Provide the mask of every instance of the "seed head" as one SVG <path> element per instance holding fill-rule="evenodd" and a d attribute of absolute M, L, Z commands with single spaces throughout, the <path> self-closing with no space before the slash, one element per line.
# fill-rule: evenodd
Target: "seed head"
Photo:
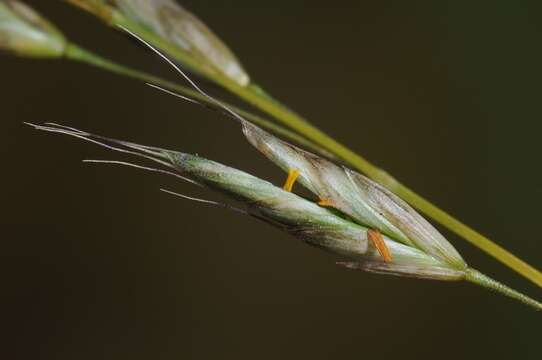
<path fill-rule="evenodd" d="M 21 56 L 32 57 L 62 57 L 66 45 L 66 39 L 59 30 L 35 11 L 20 1 L 12 0 L 0 0 L 0 49 L 6 50 L 17 54 Z"/>
<path fill-rule="evenodd" d="M 386 234 L 378 235 L 380 244 L 375 247 L 373 239 L 376 226 L 356 221 L 336 209 L 320 206 L 317 202 L 306 199 L 280 187 L 241 171 L 213 161 L 194 155 L 105 138 L 81 131 L 57 126 L 35 126 L 37 129 L 69 135 L 100 144 L 112 149 L 141 156 L 155 161 L 172 169 L 179 174 L 203 186 L 219 191 L 244 204 L 248 214 L 281 229 L 311 245 L 339 255 L 345 258 L 339 265 L 367 271 L 414 277 L 444 280 L 459 280 L 465 277 L 465 269 L 452 266 L 444 260 L 427 253 L 424 249 L 400 242 L 395 238 Z M 262 131 L 253 127 L 253 131 Z M 250 127 L 246 126 L 245 131 Z"/>

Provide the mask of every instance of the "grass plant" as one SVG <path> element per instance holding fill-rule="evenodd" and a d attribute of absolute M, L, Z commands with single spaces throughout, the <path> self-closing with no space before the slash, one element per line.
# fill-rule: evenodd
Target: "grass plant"
<path fill-rule="evenodd" d="M 202 21 L 172 0 L 65 0 L 70 4 L 85 10 L 116 30 L 129 32 L 174 66 L 179 63 L 188 70 L 224 88 L 257 110 L 269 116 L 271 120 L 215 99 L 204 92 L 181 70 L 177 68 L 192 88 L 113 62 L 72 42 L 53 25 L 32 9 L 17 0 L 0 0 L 0 48 L 21 56 L 37 58 L 64 58 L 92 65 L 111 72 L 145 82 L 170 93 L 227 115 L 240 122 L 249 141 L 270 159 L 290 174 L 297 174 L 299 182 L 320 198 L 320 203 L 310 203 L 296 195 L 247 174 L 201 158 L 96 136 L 89 133 L 57 126 L 35 126 L 42 130 L 63 133 L 104 144 L 118 150 L 138 154 L 155 161 L 172 171 L 193 181 L 227 193 L 249 207 L 246 213 L 278 226 L 313 245 L 344 255 L 348 259 L 340 264 L 349 268 L 378 272 L 443 280 L 466 280 L 497 291 L 538 309 L 542 309 L 541 304 L 469 267 L 449 242 L 413 208 L 462 237 L 542 288 L 542 273 L 497 244 L 439 208 L 330 136 L 265 92 L 244 69 L 237 57 Z M 261 127 L 312 152 L 311 154 L 264 131 Z M 250 205 L 256 201 L 256 210 Z M 229 183 L 219 182 L 227 178 Z"/>

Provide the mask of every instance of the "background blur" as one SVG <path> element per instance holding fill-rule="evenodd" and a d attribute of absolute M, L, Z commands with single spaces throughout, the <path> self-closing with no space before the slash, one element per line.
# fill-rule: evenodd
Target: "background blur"
<path fill-rule="evenodd" d="M 342 270 L 334 265 L 335 257 L 307 246 L 262 223 L 223 210 L 181 200 L 159 192 L 159 186 L 208 198 L 222 198 L 169 178 L 120 167 L 81 164 L 84 158 L 119 159 L 118 155 L 71 138 L 35 132 L 21 123 L 53 121 L 110 136 L 200 154 L 280 183 L 285 176 L 248 145 L 233 122 L 132 81 L 73 62 L 18 59 L 0 55 L 2 121 L 0 131 L 0 151 L 3 157 L 0 261 L 2 269 L 1 326 L 9 333 L 1 350 L 12 359 L 294 359 L 387 358 L 417 359 L 498 358 L 539 359 L 541 316 L 525 306 L 472 285 L 403 279 Z M 542 264 L 539 209 L 542 198 L 540 155 L 542 61 L 540 2 L 489 2 L 421 1 L 337 2 L 326 6 L 295 0 L 215 2 L 191 0 L 182 3 L 212 27 L 238 55 L 253 78 L 276 97 L 444 209 L 539 268 Z M 112 59 L 174 79 L 178 79 L 168 67 L 141 47 L 83 13 L 60 2 L 28 1 L 79 43 Z M 541 300 L 540 290 L 449 232 L 443 231 L 471 265 Z M 221 90 L 205 82 L 201 85 L 215 96 L 226 97 Z"/>

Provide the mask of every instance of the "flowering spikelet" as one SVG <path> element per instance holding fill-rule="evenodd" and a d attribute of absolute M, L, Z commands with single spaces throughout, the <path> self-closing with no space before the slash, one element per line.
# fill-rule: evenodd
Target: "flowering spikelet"
<path fill-rule="evenodd" d="M 354 171 L 307 152 L 281 140 L 259 128 L 247 122 L 243 122 L 243 131 L 249 142 L 284 170 L 297 169 L 300 175 L 298 181 L 322 200 L 326 205 L 334 208 L 349 216 L 358 223 L 376 229 L 398 241 L 421 250 L 429 255 L 458 269 L 465 269 L 466 265 L 462 258 L 448 241 L 430 224 L 406 203 L 388 190 L 364 176 Z"/>
<path fill-rule="evenodd" d="M 21 56 L 32 57 L 62 57 L 66 45 L 66 40 L 60 31 L 30 7 L 21 2 L 13 0 L 0 0 L 0 48 L 14 53 Z"/>
<path fill-rule="evenodd" d="M 447 263 L 426 253 L 420 249 L 401 243 L 389 236 L 382 235 L 383 245 L 389 253 L 389 259 L 383 257 L 380 250 L 368 239 L 373 228 L 353 221 L 336 210 L 320 206 L 315 202 L 306 199 L 247 173 L 194 155 L 105 138 L 81 131 L 54 125 L 46 126 L 38 126 L 34 125 L 37 129 L 70 135 L 97 143 L 122 152 L 128 152 L 153 160 L 174 170 L 194 182 L 219 191 L 245 204 L 248 214 L 271 224 L 312 245 L 346 257 L 346 261 L 339 264 L 352 268 L 360 268 L 368 271 L 415 277 L 445 280 L 459 280 L 464 278 L 465 272 L 461 269 L 454 268 Z"/>

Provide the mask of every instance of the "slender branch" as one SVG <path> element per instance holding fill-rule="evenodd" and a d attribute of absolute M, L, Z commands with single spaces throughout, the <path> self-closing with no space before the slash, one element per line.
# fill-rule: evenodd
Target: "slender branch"
<path fill-rule="evenodd" d="M 165 88 L 188 98 L 196 100 L 204 105 L 214 106 L 209 99 L 203 96 L 197 92 L 178 84 L 160 78 L 113 62 L 74 44 L 70 42 L 65 50 L 65 57 L 69 59 L 86 63 L 117 74 L 121 75 Z M 241 115 L 249 121 L 267 129 L 276 134 L 284 137 L 308 149 L 328 158 L 336 159 L 336 157 L 302 136 L 275 123 L 247 111 L 221 101 L 230 108 Z"/>
<path fill-rule="evenodd" d="M 542 303 L 539 302 L 527 296 L 522 294 L 476 270 L 471 268 L 469 268 L 466 273 L 466 277 L 465 280 L 494 291 L 501 294 L 519 301 L 525 304 L 534 308 L 535 310 L 540 311 L 542 310 Z"/>

